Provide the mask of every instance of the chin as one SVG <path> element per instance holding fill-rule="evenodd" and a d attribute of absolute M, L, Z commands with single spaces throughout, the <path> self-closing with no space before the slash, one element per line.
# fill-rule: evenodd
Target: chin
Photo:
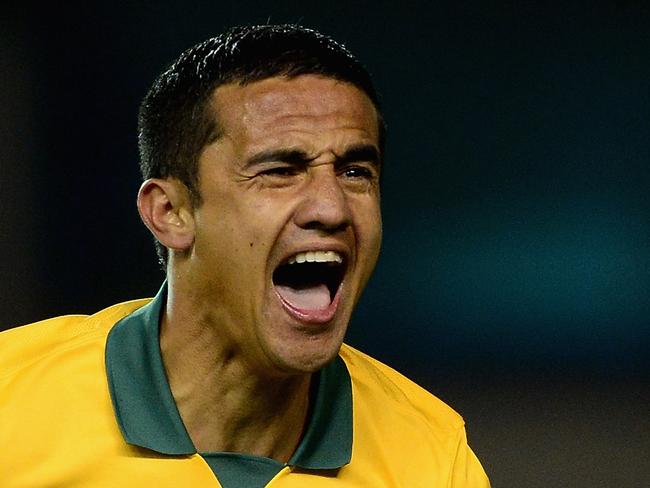
<path fill-rule="evenodd" d="M 317 372 L 336 358 L 340 349 L 342 343 L 342 339 L 334 344 L 307 344 L 302 347 L 292 348 L 292 351 L 285 350 L 276 355 L 276 364 L 284 371 L 293 374 L 309 374 Z"/>

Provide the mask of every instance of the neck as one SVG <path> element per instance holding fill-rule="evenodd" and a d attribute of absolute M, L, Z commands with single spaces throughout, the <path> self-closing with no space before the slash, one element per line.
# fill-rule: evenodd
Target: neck
<path fill-rule="evenodd" d="M 311 375 L 263 375 L 248 364 L 242 351 L 225 340 L 219 333 L 218 325 L 202 319 L 186 320 L 201 315 L 182 313 L 182 306 L 169 298 L 166 312 L 162 315 L 160 340 L 162 356 L 171 389 L 182 419 L 198 452 L 240 452 L 274 459 L 283 463 L 287 462 L 299 444 L 307 418 Z"/>

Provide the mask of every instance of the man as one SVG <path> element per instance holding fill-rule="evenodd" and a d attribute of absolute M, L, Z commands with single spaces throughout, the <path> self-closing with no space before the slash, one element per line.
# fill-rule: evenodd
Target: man
<path fill-rule="evenodd" d="M 1 478 L 4 487 L 75 486 L 238 487 L 486 487 L 489 481 L 467 444 L 462 419 L 445 404 L 386 366 L 342 344 L 348 321 L 378 258 L 381 236 L 379 185 L 383 154 L 384 124 L 369 75 L 345 48 L 316 32 L 296 26 L 239 27 L 188 50 L 158 78 L 142 103 L 140 118 L 141 166 L 145 180 L 137 198 L 141 217 L 155 237 L 168 278 L 156 298 L 115 305 L 92 316 L 62 317 L 6 332 L 0 341 Z"/>

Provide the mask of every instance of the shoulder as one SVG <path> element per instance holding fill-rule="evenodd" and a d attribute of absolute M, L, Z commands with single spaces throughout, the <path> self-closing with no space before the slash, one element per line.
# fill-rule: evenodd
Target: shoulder
<path fill-rule="evenodd" d="M 73 350 L 94 341 L 103 341 L 111 328 L 115 323 L 135 310 L 148 303 L 149 299 L 142 299 L 122 303 L 114 305 L 92 315 L 66 315 L 45 320 L 0 332 L 0 378 L 9 376 L 29 366 L 37 364 L 49 357 L 58 355 L 64 352 Z"/>
<path fill-rule="evenodd" d="M 340 353 L 348 368 L 357 399 L 371 404 L 383 410 L 391 410 L 397 415 L 410 417 L 417 423 L 421 422 L 430 428 L 441 433 L 445 432 L 452 435 L 457 434 L 464 426 L 464 422 L 461 416 L 441 400 L 389 366 L 349 346 L 344 344 Z"/>
<path fill-rule="evenodd" d="M 108 453 L 113 448 L 121 449 L 122 441 L 118 426 L 115 422 L 105 370 L 105 353 L 106 339 L 114 324 L 147 301 L 135 301 L 113 306 L 92 315 L 73 315 L 58 317 L 9 330 L 0 334 L 0 472 L 11 468 L 9 459 L 20 459 L 24 469 L 18 469 L 8 483 L 12 486 L 34 486 L 40 483 L 27 481 L 54 475 L 59 480 L 78 479 L 79 473 L 96 464 L 98 452 Z M 61 486 L 67 483 L 51 481 L 50 485 Z"/>
<path fill-rule="evenodd" d="M 464 421 L 460 415 L 438 398 L 390 367 L 345 344 L 339 352 L 348 369 L 352 385 L 353 427 L 353 443 L 352 462 L 343 472 L 352 479 L 357 476 L 370 486 L 393 486 L 394 480 L 401 479 L 401 486 L 459 486 L 485 487 L 489 486 L 481 466 L 467 444 Z"/>

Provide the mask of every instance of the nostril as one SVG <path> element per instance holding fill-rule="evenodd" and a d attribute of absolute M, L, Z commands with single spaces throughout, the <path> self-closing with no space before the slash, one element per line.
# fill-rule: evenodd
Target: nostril
<path fill-rule="evenodd" d="M 321 229 L 331 231 L 337 231 L 345 228 L 351 223 L 351 212 L 345 195 L 341 194 L 335 195 L 317 193 L 319 194 L 306 195 L 297 210 L 295 216 L 296 224 L 303 228 L 312 229 Z"/>
<path fill-rule="evenodd" d="M 338 225 L 333 226 L 329 224 L 324 223 L 320 220 L 316 220 L 306 223 L 300 227 L 307 230 L 318 230 L 325 231 L 328 233 L 333 234 L 338 232 L 343 231 L 349 226 L 349 222 L 343 222 Z"/>

